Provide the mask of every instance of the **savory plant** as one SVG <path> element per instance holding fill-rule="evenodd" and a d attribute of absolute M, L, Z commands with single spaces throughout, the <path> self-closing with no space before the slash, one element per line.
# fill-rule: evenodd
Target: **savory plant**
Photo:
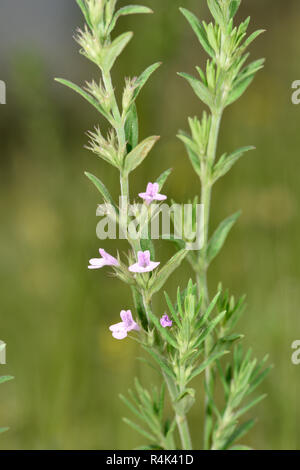
<path fill-rule="evenodd" d="M 116 9 L 117 0 L 76 0 L 85 18 L 86 25 L 76 36 L 83 55 L 98 66 L 100 78 L 81 87 L 63 79 L 56 80 L 77 92 L 98 110 L 110 127 L 106 137 L 99 127 L 89 133 L 90 140 L 89 149 L 118 170 L 120 179 L 120 198 L 117 204 L 101 179 L 89 173 L 85 173 L 100 193 L 104 201 L 102 209 L 108 218 L 118 225 L 123 238 L 128 240 L 130 251 L 127 260 L 121 259 L 120 254 L 110 255 L 101 247 L 99 257 L 90 259 L 89 269 L 99 269 L 108 265 L 116 276 L 125 282 L 132 290 L 134 310 L 120 310 L 121 321 L 109 327 L 114 339 L 123 340 L 129 336 L 135 339 L 149 355 L 162 378 L 161 390 L 150 386 L 148 391 L 136 378 L 134 391 L 129 391 L 129 398 L 121 395 L 123 401 L 136 417 L 138 423 L 125 418 L 125 422 L 145 437 L 149 443 L 141 449 L 193 449 L 187 414 L 195 402 L 196 394 L 190 383 L 201 374 L 205 374 L 205 386 L 204 449 L 242 449 L 234 444 L 253 424 L 252 420 L 240 424 L 240 417 L 261 400 L 263 396 L 244 402 L 263 379 L 268 370 L 263 368 L 267 358 L 259 363 L 251 357 L 251 351 L 244 353 L 239 342 L 243 337 L 233 331 L 243 309 L 244 299 L 237 301 L 219 286 L 214 297 L 210 299 L 207 286 L 207 269 L 220 250 L 230 229 L 237 218 L 236 214 L 225 220 L 209 239 L 209 218 L 212 187 L 250 147 L 246 147 L 216 160 L 218 136 L 223 110 L 241 96 L 263 64 L 262 59 L 245 66 L 248 55 L 245 50 L 261 31 L 246 36 L 249 19 L 236 28 L 232 22 L 240 4 L 239 0 L 208 0 L 208 5 L 216 23 L 202 23 L 189 11 L 182 9 L 209 57 L 205 73 L 197 67 L 199 78 L 181 74 L 190 83 L 196 94 L 209 107 L 209 114 L 205 113 L 201 121 L 196 118 L 190 119 L 191 135 L 181 132 L 179 136 L 186 146 L 192 165 L 200 179 L 201 189 L 201 202 L 204 207 L 204 243 L 200 250 L 193 252 L 188 249 L 187 240 L 173 239 L 178 252 L 163 266 L 156 260 L 154 244 L 148 229 L 167 196 L 161 193 L 171 170 L 166 170 L 153 182 L 147 182 L 146 191 L 138 195 L 142 204 L 131 204 L 129 178 L 146 157 L 159 138 L 155 135 L 140 142 L 136 101 L 141 90 L 153 72 L 159 67 L 159 63 L 150 66 L 138 77 L 126 79 L 121 104 L 117 100 L 111 76 L 112 67 L 132 37 L 132 32 L 126 32 L 113 39 L 112 34 L 117 22 L 123 15 L 153 13 L 148 7 L 132 5 Z M 154 295 L 160 294 L 168 278 L 181 264 L 184 259 L 188 260 L 193 268 L 195 280 L 190 280 L 185 290 L 179 285 L 175 303 L 164 293 L 169 313 L 154 312 L 152 301 Z M 167 389 L 172 409 L 172 416 L 165 418 L 165 393 Z M 214 391 L 218 381 L 223 388 L 224 398 L 222 404 Z M 129 222 L 129 214 L 133 210 L 139 222 L 134 228 Z"/>

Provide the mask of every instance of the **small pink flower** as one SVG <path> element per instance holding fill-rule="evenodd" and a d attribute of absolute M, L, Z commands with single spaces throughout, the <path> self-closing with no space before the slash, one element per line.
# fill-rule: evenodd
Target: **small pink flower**
<path fill-rule="evenodd" d="M 137 273 L 144 273 L 153 271 L 160 263 L 161 262 L 154 262 L 150 260 L 150 251 L 148 250 L 143 252 L 141 251 L 138 252 L 138 262 L 134 264 L 128 268 L 130 272 Z"/>
<path fill-rule="evenodd" d="M 140 329 L 137 323 L 133 320 L 131 311 L 130 310 L 124 311 L 126 310 L 122 310 L 120 314 L 122 321 L 109 327 L 110 331 L 112 332 L 112 336 L 116 339 L 121 340 L 127 337 L 128 332 L 133 330 L 137 331 L 141 330 Z"/>
<path fill-rule="evenodd" d="M 164 314 L 160 320 L 160 323 L 163 328 L 170 327 L 173 325 L 173 321 L 171 320 L 167 314 Z"/>
<path fill-rule="evenodd" d="M 119 263 L 117 259 L 110 255 L 103 249 L 99 249 L 99 252 L 101 256 L 101 258 L 94 258 L 89 260 L 90 265 L 87 267 L 90 269 L 99 269 L 105 266 L 119 266 Z"/>
<path fill-rule="evenodd" d="M 159 193 L 159 184 L 157 183 L 153 183 L 149 182 L 147 186 L 146 192 L 142 193 L 138 193 L 140 197 L 146 201 L 144 202 L 148 205 L 152 203 L 151 202 L 155 200 L 160 201 L 166 200 L 167 196 L 160 194 Z"/>

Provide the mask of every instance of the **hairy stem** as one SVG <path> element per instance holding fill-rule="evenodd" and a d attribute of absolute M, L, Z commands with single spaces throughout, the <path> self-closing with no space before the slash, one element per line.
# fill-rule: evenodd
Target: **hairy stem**
<path fill-rule="evenodd" d="M 182 448 L 182 450 L 192 450 L 192 443 L 189 428 L 187 417 L 183 414 L 179 414 L 176 408 L 176 404 L 175 404 L 178 394 L 177 386 L 174 380 L 163 372 L 164 379 L 167 385 L 173 408 L 175 413 L 176 421 L 177 426 L 180 437 Z"/>
<path fill-rule="evenodd" d="M 212 188 L 209 171 L 215 161 L 220 127 L 223 109 L 221 108 L 212 114 L 212 118 L 208 145 L 207 154 L 206 171 L 204 177 L 202 178 L 201 193 L 201 204 L 203 204 L 204 210 L 204 240 L 203 247 L 199 254 L 198 270 L 196 274 L 196 277 L 199 295 L 203 295 L 204 308 L 207 308 L 209 301 L 209 297 L 207 281 L 207 265 L 206 256 L 209 237 L 210 208 L 211 204 Z M 211 427 L 211 416 L 212 412 L 207 395 L 206 394 L 205 403 L 204 446 L 206 450 L 210 447 Z M 206 389 L 212 393 L 213 389 L 213 380 L 211 366 L 207 366 L 205 373 L 205 381 Z M 205 343 L 205 356 L 207 360 L 209 357 L 212 345 L 212 339 L 209 335 Z"/>
<path fill-rule="evenodd" d="M 179 413 L 176 404 L 176 400 L 180 392 L 174 379 L 170 378 L 162 369 L 162 374 L 166 383 L 169 393 L 171 399 L 171 403 L 175 414 L 176 422 L 181 441 L 182 450 L 192 450 L 192 443 L 187 419 L 186 414 Z M 148 322 L 149 324 L 149 312 L 151 308 L 149 301 L 143 292 L 143 300 L 144 306 L 146 313 Z"/>

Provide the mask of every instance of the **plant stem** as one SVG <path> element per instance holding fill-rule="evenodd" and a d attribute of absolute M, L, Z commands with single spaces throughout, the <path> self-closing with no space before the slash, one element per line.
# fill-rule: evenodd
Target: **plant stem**
<path fill-rule="evenodd" d="M 162 374 L 167 385 L 173 409 L 174 409 L 177 426 L 179 433 L 183 450 L 192 450 L 192 444 L 189 429 L 187 418 L 185 414 L 179 414 L 176 405 L 176 400 L 179 394 L 180 393 L 176 384 L 175 380 L 170 377 L 162 370 Z M 149 311 L 151 307 L 145 293 L 143 293 L 143 302 L 148 322 L 149 324 Z"/>
<path fill-rule="evenodd" d="M 201 194 L 201 204 L 203 204 L 204 212 L 204 240 L 203 247 L 199 254 L 198 272 L 196 273 L 196 277 L 198 289 L 198 294 L 203 296 L 203 303 L 205 310 L 208 306 L 209 302 L 209 297 L 207 281 L 207 265 L 206 256 L 209 238 L 210 207 L 211 203 L 212 187 L 210 179 L 210 170 L 215 160 L 221 120 L 223 111 L 223 109 L 221 108 L 212 114 L 211 126 L 207 151 L 207 158 L 205 175 L 202 177 Z M 204 440 L 204 448 L 208 449 L 210 445 L 211 427 L 211 415 L 212 411 L 209 403 L 209 399 L 206 393 L 205 404 Z M 206 389 L 212 393 L 213 389 L 213 379 L 211 370 L 211 366 L 207 366 L 205 373 L 205 381 Z M 212 345 L 212 339 L 209 335 L 205 342 L 205 359 L 208 359 Z"/>
<path fill-rule="evenodd" d="M 182 446 L 182 450 L 192 450 L 192 443 L 188 423 L 186 415 L 180 415 L 176 409 L 175 401 L 176 401 L 178 394 L 177 386 L 174 380 L 163 372 L 162 372 L 167 385 L 172 404 L 175 414 L 176 421 L 181 441 Z"/>

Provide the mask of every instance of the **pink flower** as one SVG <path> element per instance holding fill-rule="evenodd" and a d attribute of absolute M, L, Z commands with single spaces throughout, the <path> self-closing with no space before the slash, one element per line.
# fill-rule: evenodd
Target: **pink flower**
<path fill-rule="evenodd" d="M 134 264 L 128 268 L 130 272 L 137 273 L 144 273 L 153 271 L 160 263 L 161 262 L 154 262 L 150 261 L 150 251 L 148 250 L 143 252 L 141 251 L 138 252 L 138 262 Z"/>
<path fill-rule="evenodd" d="M 160 323 L 163 328 L 170 327 L 173 325 L 173 321 L 171 320 L 167 314 L 164 314 L 160 320 Z"/>
<path fill-rule="evenodd" d="M 122 320 L 122 322 L 113 325 L 109 327 L 110 331 L 112 332 L 112 336 L 116 339 L 121 340 L 127 337 L 127 333 L 132 330 L 139 331 L 140 329 L 137 323 L 133 320 L 131 311 L 130 310 L 124 311 L 126 310 L 122 310 L 120 314 L 120 316 Z"/>
<path fill-rule="evenodd" d="M 99 269 L 105 266 L 119 266 L 119 263 L 117 259 L 110 255 L 103 249 L 99 249 L 99 252 L 101 256 L 101 258 L 94 258 L 89 260 L 90 265 L 87 267 L 90 269 Z"/>
<path fill-rule="evenodd" d="M 148 205 L 152 203 L 151 202 L 155 200 L 160 201 L 166 200 L 167 196 L 160 194 L 159 193 L 159 184 L 157 183 L 153 183 L 149 182 L 147 186 L 146 192 L 142 193 L 138 193 L 140 197 L 146 201 L 144 202 Z"/>

